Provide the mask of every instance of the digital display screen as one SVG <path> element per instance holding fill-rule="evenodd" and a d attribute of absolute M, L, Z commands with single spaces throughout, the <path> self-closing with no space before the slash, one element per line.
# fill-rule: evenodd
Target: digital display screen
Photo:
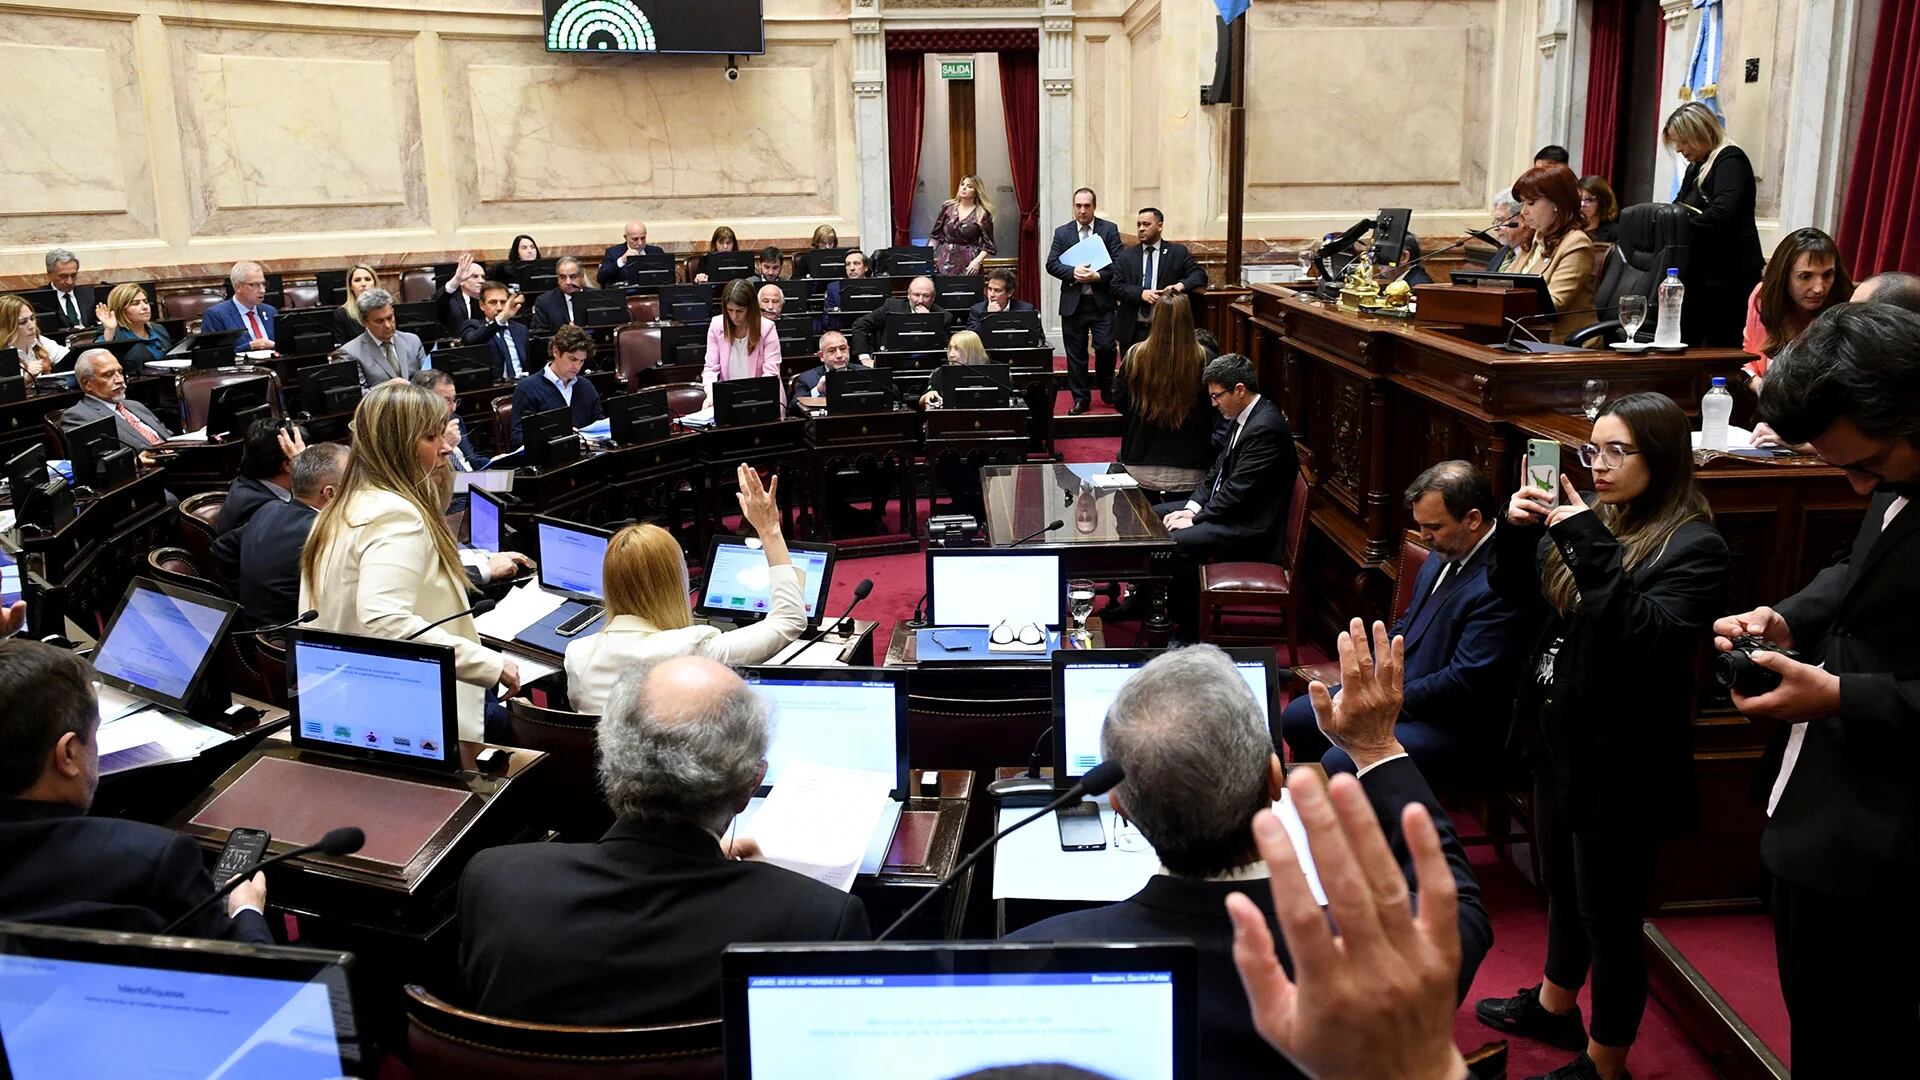
<path fill-rule="evenodd" d="M 1072 664 L 1063 670 L 1063 707 L 1065 719 L 1064 735 L 1066 775 L 1078 778 L 1103 761 L 1100 736 L 1107 712 L 1122 687 L 1144 664 Z M 1266 666 L 1257 661 L 1236 661 L 1236 666 L 1260 706 L 1263 718 L 1270 724 Z"/>
<path fill-rule="evenodd" d="M 602 572 L 609 538 L 599 534 L 570 528 L 542 520 L 538 525 L 540 582 L 543 586 L 572 596 L 597 600 L 603 599 Z"/>
<path fill-rule="evenodd" d="M 713 562 L 707 576 L 703 606 L 709 609 L 765 615 L 770 607 L 770 572 L 764 551 L 756 545 L 723 542 L 715 546 Z M 794 565 L 804 573 L 803 596 L 807 617 L 811 620 L 819 617 L 829 555 L 825 552 L 792 550 L 789 554 Z"/>
<path fill-rule="evenodd" d="M 137 586 L 131 592 L 92 660 L 98 672 L 173 701 L 181 701 L 216 643 L 230 612 L 222 608 L 200 605 L 186 599 Z"/>
<path fill-rule="evenodd" d="M 1060 555 L 1048 553 L 977 555 L 929 551 L 929 617 L 934 626 L 994 626 L 1003 621 L 1015 629 L 1031 623 L 1046 627 L 1060 624 L 1062 591 Z"/>
<path fill-rule="evenodd" d="M 499 533 L 500 525 L 498 506 L 485 497 L 470 494 L 467 512 L 467 521 L 469 529 L 469 547 L 480 551 L 497 552 L 501 550 Z"/>
<path fill-rule="evenodd" d="M 0 551 L 0 608 L 6 607 L 20 600 L 23 594 L 20 568 L 12 556 Z"/>
<path fill-rule="evenodd" d="M 897 741 L 896 688 L 892 682 L 759 678 L 749 684 L 767 702 L 772 714 L 773 733 L 766 756 L 767 772 L 762 785 L 772 787 L 785 765 L 798 762 L 898 775 L 900 763 Z"/>
<path fill-rule="evenodd" d="M 445 763 L 457 750 L 446 737 L 449 703 L 444 700 L 441 662 L 373 653 L 300 637 L 293 643 L 297 680 L 294 706 L 303 740 Z"/>
<path fill-rule="evenodd" d="M 543 0 L 546 50 L 556 52 L 759 55 L 765 51 L 762 0 Z"/>

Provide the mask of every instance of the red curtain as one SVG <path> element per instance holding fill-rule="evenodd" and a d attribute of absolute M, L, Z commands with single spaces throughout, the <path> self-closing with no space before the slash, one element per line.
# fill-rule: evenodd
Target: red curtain
<path fill-rule="evenodd" d="M 1622 0 L 1592 0 L 1590 64 L 1582 163 L 1584 174 L 1597 174 L 1612 182 L 1616 175 L 1625 40 L 1627 24 L 1627 4 Z"/>
<path fill-rule="evenodd" d="M 1887 269 L 1920 270 L 1920 5 L 1905 3 L 1884 3 L 1861 113 L 1859 137 L 1836 238 L 1855 280 Z"/>
<path fill-rule="evenodd" d="M 998 52 L 1003 106 L 1015 195 L 1019 213 L 1017 298 L 1038 306 L 1040 299 L 1038 240 L 1039 216 L 1037 167 L 1038 145 L 1039 82 L 1037 50 L 1015 50 Z"/>
<path fill-rule="evenodd" d="M 891 201 L 893 234 L 891 243 L 896 247 L 910 243 L 910 221 L 920 156 L 924 115 L 925 67 L 923 54 L 914 52 L 888 53 L 886 60 L 888 129 L 890 157 Z"/>

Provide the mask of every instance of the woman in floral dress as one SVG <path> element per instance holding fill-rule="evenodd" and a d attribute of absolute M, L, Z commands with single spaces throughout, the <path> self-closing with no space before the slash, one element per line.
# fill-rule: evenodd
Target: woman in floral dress
<path fill-rule="evenodd" d="M 936 275 L 979 275 L 985 257 L 995 254 L 992 209 L 983 192 L 983 186 L 976 175 L 961 178 L 954 198 L 943 204 L 929 233 L 934 245 L 934 266 Z"/>

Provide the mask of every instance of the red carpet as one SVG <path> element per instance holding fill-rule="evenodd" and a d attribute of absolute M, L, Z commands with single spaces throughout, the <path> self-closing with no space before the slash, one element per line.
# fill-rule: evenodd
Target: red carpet
<path fill-rule="evenodd" d="M 1662 917 L 1654 922 L 1686 959 L 1695 966 L 1735 1012 L 1776 1056 L 1789 1065 L 1789 1021 L 1780 988 L 1772 918 L 1763 914 Z"/>

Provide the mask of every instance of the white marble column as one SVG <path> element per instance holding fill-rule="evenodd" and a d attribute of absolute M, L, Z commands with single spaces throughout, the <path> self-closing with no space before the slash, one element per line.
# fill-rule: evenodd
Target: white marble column
<path fill-rule="evenodd" d="M 1696 32 L 1691 0 L 1660 0 L 1666 35 L 1661 81 L 1659 118 L 1662 125 L 1667 116 L 1685 100 L 1680 95 L 1691 64 L 1694 36 Z M 1676 170 L 1677 156 L 1667 148 L 1656 126 L 1656 162 L 1652 193 L 1654 201 L 1669 201 L 1679 174 Z"/>
<path fill-rule="evenodd" d="M 890 166 L 885 91 L 886 79 L 884 38 L 878 0 L 852 0 L 853 48 L 851 62 L 856 152 L 858 156 L 858 208 L 861 246 L 869 251 L 891 245 L 890 198 Z"/>
<path fill-rule="evenodd" d="M 1784 167 L 1780 183 L 1780 231 L 1814 226 L 1832 232 L 1836 227 L 1844 192 L 1844 179 L 1850 148 L 1844 145 L 1849 114 L 1857 108 L 1860 96 L 1852 85 L 1853 62 L 1860 34 L 1862 0 L 1803 0 L 1795 46 Z"/>
<path fill-rule="evenodd" d="M 1021 270 L 1039 276 L 1043 321 L 1056 345 L 1060 341 L 1057 281 L 1044 273 L 1044 260 L 1050 247 L 1052 230 L 1072 217 L 1072 190 L 1080 183 L 1073 175 L 1073 148 L 1074 22 L 1072 0 L 1045 0 L 1039 40 L 1041 91 L 1039 126 L 1038 186 L 1040 207 L 1038 253 L 1043 265 Z"/>
<path fill-rule="evenodd" d="M 1575 0 L 1547 0 L 1542 9 L 1540 25 L 1536 40 L 1540 53 L 1540 78 L 1535 135 L 1535 147 L 1557 144 L 1571 148 L 1575 123 L 1574 100 L 1574 85 L 1576 18 L 1578 6 Z"/>

